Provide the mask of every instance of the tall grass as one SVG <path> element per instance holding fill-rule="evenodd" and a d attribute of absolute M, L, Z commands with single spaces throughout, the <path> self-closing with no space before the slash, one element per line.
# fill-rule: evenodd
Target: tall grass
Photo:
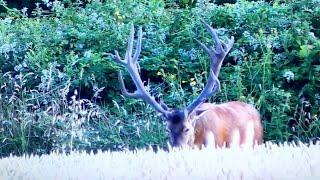
<path fill-rule="evenodd" d="M 113 107 L 109 109 L 110 106 L 99 106 L 96 99 L 99 98 L 99 88 L 94 89 L 96 98 L 88 99 L 81 99 L 77 89 L 70 90 L 71 82 L 54 64 L 49 65 L 48 70 L 44 70 L 41 78 L 41 82 L 36 89 L 28 89 L 26 83 L 32 81 L 37 78 L 34 74 L 21 74 L 15 75 L 7 73 L 0 77 L 2 82 L 6 82 L 1 86 L 0 103 L 0 139 L 1 143 L 0 150 L 0 156 L 6 156 L 10 154 L 18 155 L 34 153 L 41 154 L 50 152 L 54 150 L 63 151 L 83 150 L 88 151 L 107 150 L 120 150 L 124 148 L 145 147 L 147 144 L 157 146 L 164 146 L 166 142 L 163 125 L 158 120 L 152 109 L 144 103 L 135 101 L 128 101 L 127 107 L 133 107 L 129 112 L 126 107 L 122 107 L 115 101 L 113 101 Z"/>
<path fill-rule="evenodd" d="M 320 176 L 320 143 L 308 146 L 301 143 L 297 145 L 293 144 L 287 144 L 277 145 L 269 142 L 254 149 L 217 149 L 191 150 L 187 149 L 179 150 L 173 150 L 169 152 L 161 150 L 157 152 L 150 150 L 145 150 L 114 152 L 109 151 L 105 152 L 92 153 L 74 152 L 70 154 L 53 153 L 49 155 L 39 156 L 35 155 L 19 157 L 11 156 L 6 158 L 0 159 L 0 179 L 96 179 L 197 179 L 311 179 L 318 179 Z"/>

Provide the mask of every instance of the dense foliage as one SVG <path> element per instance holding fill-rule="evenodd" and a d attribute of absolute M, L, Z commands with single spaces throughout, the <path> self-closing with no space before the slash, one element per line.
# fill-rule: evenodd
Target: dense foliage
<path fill-rule="evenodd" d="M 198 1 L 192 5 L 176 6 L 168 1 L 154 0 L 142 0 L 135 2 L 128 0 L 103 2 L 96 0 L 87 1 L 85 5 L 78 1 L 76 3 L 45 0 L 34 9 L 30 16 L 26 9 L 18 10 L 10 8 L 0 0 L 5 10 L 1 17 L 0 32 L 0 155 L 11 153 L 19 154 L 28 152 L 45 153 L 55 149 L 61 150 L 80 149 L 86 150 L 131 148 L 152 145 L 165 146 L 167 140 L 163 125 L 152 108 L 140 101 L 125 98 L 121 95 L 117 81 L 117 72 L 119 68 L 105 53 L 117 49 L 122 56 L 126 48 L 126 40 L 131 24 L 143 28 L 144 35 L 142 52 L 140 58 L 142 78 L 149 83 L 154 95 L 162 98 L 170 105 L 187 104 L 201 91 L 206 81 L 208 62 L 207 57 L 195 43 L 194 37 L 210 44 L 211 40 L 201 24 L 200 19 L 204 19 L 219 30 L 221 36 L 234 36 L 236 41 L 231 52 L 225 61 L 219 77 L 222 85 L 222 91 L 210 100 L 218 103 L 233 100 L 240 100 L 254 104 L 262 115 L 265 131 L 265 140 L 283 141 L 292 140 L 310 141 L 320 137 L 320 26 L 320 0 L 314 0 L 259 2 L 238 1 L 237 3 L 219 6 L 208 1 Z M 128 77 L 126 83 L 131 89 Z"/>

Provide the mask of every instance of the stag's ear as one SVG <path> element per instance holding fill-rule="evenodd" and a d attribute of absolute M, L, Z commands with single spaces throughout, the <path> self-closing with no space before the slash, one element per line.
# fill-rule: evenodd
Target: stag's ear
<path fill-rule="evenodd" d="M 167 120 L 171 118 L 169 116 L 171 115 L 168 113 L 164 113 L 160 115 L 160 118 L 164 121 L 169 121 Z M 170 110 L 170 108 L 166 105 L 162 99 L 160 99 L 160 105 L 164 110 L 169 112 Z"/>
<path fill-rule="evenodd" d="M 199 119 L 209 111 L 209 109 L 198 109 L 194 111 L 195 114 L 191 121 L 192 126 L 194 127 L 196 125 L 196 121 Z"/>
<path fill-rule="evenodd" d="M 161 120 L 166 121 L 170 121 L 172 118 L 172 114 L 170 113 L 159 113 L 158 115 L 160 116 Z"/>
<path fill-rule="evenodd" d="M 199 118 L 203 115 L 209 110 L 207 109 L 199 109 L 195 111 L 195 114 L 196 118 Z"/>

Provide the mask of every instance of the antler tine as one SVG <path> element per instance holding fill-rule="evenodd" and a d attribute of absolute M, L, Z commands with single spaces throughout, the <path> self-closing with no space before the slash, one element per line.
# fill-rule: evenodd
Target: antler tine
<path fill-rule="evenodd" d="M 212 28 L 212 27 L 202 20 L 201 21 L 204 25 L 207 30 L 210 34 L 211 36 L 214 40 L 216 44 L 216 51 L 211 48 L 209 49 L 212 51 L 216 53 L 219 53 L 222 49 L 221 40 L 219 38 L 217 34 L 217 30 Z"/>
<path fill-rule="evenodd" d="M 126 63 L 123 59 L 122 61 L 121 58 L 119 55 L 118 51 L 115 50 L 115 54 L 109 53 L 103 53 L 103 55 L 111 56 L 112 59 L 116 62 L 122 65 L 126 65 Z"/>
<path fill-rule="evenodd" d="M 206 29 L 209 33 L 213 39 L 216 45 L 216 49 L 215 50 L 211 47 L 208 47 L 203 44 L 199 41 L 197 41 L 197 42 L 208 54 L 211 61 L 211 66 L 216 76 L 218 77 L 222 63 L 225 57 L 231 49 L 234 43 L 234 38 L 235 37 L 231 36 L 231 39 L 227 39 L 227 44 L 220 40 L 217 34 L 217 30 L 213 28 L 205 22 L 202 19 L 201 21 L 204 25 Z"/>
<path fill-rule="evenodd" d="M 204 88 L 195 100 L 189 105 L 188 105 L 187 109 L 189 113 L 193 111 L 195 108 L 201 104 L 207 99 L 212 96 L 217 92 L 220 91 L 220 83 L 217 77 L 214 73 L 212 69 L 211 71 L 210 69 L 208 78 L 207 83 Z"/>
<path fill-rule="evenodd" d="M 206 52 L 208 53 L 206 54 L 211 54 L 212 52 L 212 50 L 208 48 L 208 47 L 198 40 L 197 39 L 193 39 L 198 43 L 198 46 L 199 44 L 201 48 Z"/>
<path fill-rule="evenodd" d="M 132 25 L 130 29 L 130 34 L 128 38 L 128 45 L 127 50 L 125 55 L 125 59 L 129 61 L 128 62 L 130 61 L 132 54 L 133 45 L 134 37 L 134 26 Z"/>
<path fill-rule="evenodd" d="M 140 54 L 141 50 L 142 38 L 142 27 L 140 27 L 138 32 L 138 36 L 137 45 L 134 56 L 133 57 L 133 63 L 136 63 Z"/>
<path fill-rule="evenodd" d="M 139 94 L 137 93 L 130 93 L 126 90 L 123 78 L 122 72 L 120 70 L 118 73 L 118 78 L 120 85 L 121 93 L 125 96 L 135 98 L 139 98 Z"/>
<path fill-rule="evenodd" d="M 220 91 L 220 83 L 218 79 L 218 77 L 221 67 L 223 61 L 228 52 L 230 51 L 234 43 L 234 39 L 233 35 L 230 40 L 229 38 L 227 44 L 221 41 L 218 36 L 217 34 L 217 30 L 212 28 L 212 27 L 202 20 L 201 21 L 213 39 L 216 45 L 216 47 L 214 50 L 212 47 L 208 46 L 205 45 L 196 39 L 195 40 L 200 46 L 208 55 L 211 63 L 210 68 L 209 74 L 208 81 L 206 85 L 200 94 L 187 108 L 188 112 L 192 112 L 196 107 L 202 103 L 211 96 L 217 92 Z"/>
<path fill-rule="evenodd" d="M 133 45 L 134 37 L 134 26 L 132 25 L 131 27 L 130 34 L 128 38 L 128 45 L 124 60 L 123 61 L 116 50 L 114 54 L 107 53 L 105 54 L 110 55 L 115 62 L 120 64 L 127 68 L 128 71 L 135 85 L 137 90 L 135 92 L 131 93 L 126 90 L 123 78 L 122 72 L 120 70 L 118 74 L 118 79 L 119 81 L 122 94 L 127 97 L 138 98 L 142 99 L 148 103 L 155 109 L 159 112 L 165 115 L 166 115 L 170 112 L 162 107 L 159 103 L 155 101 L 155 98 L 151 96 L 149 92 L 146 90 L 139 74 L 139 65 L 137 62 L 139 56 L 141 51 L 142 37 L 142 28 L 139 29 L 137 43 L 135 53 L 132 58 Z"/>

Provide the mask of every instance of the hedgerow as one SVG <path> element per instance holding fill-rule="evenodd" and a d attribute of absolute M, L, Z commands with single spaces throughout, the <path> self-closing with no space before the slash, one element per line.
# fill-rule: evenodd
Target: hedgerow
<path fill-rule="evenodd" d="M 170 106 L 186 104 L 194 99 L 206 83 L 208 61 L 206 56 L 195 43 L 194 37 L 210 44 L 211 40 L 202 26 L 200 19 L 210 23 L 214 27 L 218 28 L 221 36 L 234 36 L 236 41 L 222 68 L 220 78 L 222 90 L 209 101 L 218 103 L 233 100 L 240 100 L 254 104 L 262 115 L 265 132 L 264 139 L 279 142 L 297 140 L 307 142 L 317 139 L 320 135 L 320 57 L 319 23 L 320 15 L 320 0 L 257 2 L 238 1 L 234 4 L 217 5 L 208 1 L 198 1 L 190 5 L 175 6 L 175 2 L 141 0 L 137 2 L 127 0 L 121 1 L 102 1 L 94 0 L 73 2 L 43 1 L 29 15 L 27 9 L 17 10 L 9 7 L 1 0 L 4 11 L 1 15 L 0 32 L 0 131 L 0 155 L 31 153 L 44 153 L 54 150 L 84 150 L 133 148 L 151 145 L 166 146 L 167 140 L 163 124 L 150 107 L 143 102 L 122 97 L 117 80 L 117 72 L 120 68 L 105 54 L 118 50 L 122 55 L 126 48 L 126 40 L 131 24 L 143 28 L 143 45 L 140 60 L 142 79 L 148 82 L 154 96 L 164 99 Z M 128 89 L 134 90 L 127 77 Z"/>

